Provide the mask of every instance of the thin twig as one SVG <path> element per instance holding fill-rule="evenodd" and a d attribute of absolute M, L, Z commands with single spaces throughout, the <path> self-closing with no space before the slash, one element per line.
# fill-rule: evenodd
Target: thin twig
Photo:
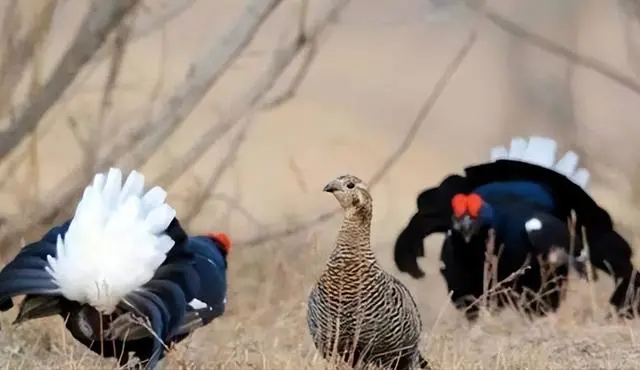
<path fill-rule="evenodd" d="M 100 143 L 103 142 L 103 134 L 105 130 L 106 119 L 113 105 L 113 94 L 116 84 L 121 72 L 126 50 L 130 40 L 134 17 L 123 20 L 114 33 L 113 42 L 113 53 L 102 95 L 101 103 L 99 109 L 98 119 L 91 125 L 91 129 L 85 143 L 84 151 L 86 173 L 89 175 L 96 171 L 97 160 L 100 152 Z"/>
<path fill-rule="evenodd" d="M 14 40 L 14 34 L 18 28 L 16 22 L 19 22 L 19 15 L 15 11 L 15 6 L 19 1 L 12 1 L 5 9 L 5 16 L 3 20 L 3 29 L 4 43 L 2 59 L 0 66 L 0 116 L 5 116 L 10 105 L 12 96 L 17 86 L 20 82 L 29 63 L 37 52 L 42 48 L 44 41 L 49 33 L 55 11 L 60 3 L 57 0 L 45 1 L 43 6 L 37 13 L 33 24 L 22 39 L 18 40 Z"/>
<path fill-rule="evenodd" d="M 202 134 L 196 143 L 182 156 L 169 165 L 162 175 L 158 177 L 157 182 L 167 188 L 184 173 L 191 163 L 195 162 L 200 156 L 235 126 L 239 120 L 255 107 L 272 88 L 298 54 L 305 46 L 307 42 L 323 32 L 349 2 L 351 0 L 341 0 L 328 11 L 325 17 L 321 18 L 309 33 L 310 37 L 296 38 L 276 51 L 270 67 L 250 89 L 248 94 L 232 107 L 220 123 Z"/>
<path fill-rule="evenodd" d="M 280 94 L 263 104 L 263 109 L 273 109 L 278 107 L 285 103 L 294 97 L 307 76 L 316 57 L 318 52 L 318 34 L 307 34 L 306 26 L 308 13 L 308 4 L 309 0 L 301 0 L 299 12 L 299 19 L 296 38 L 303 41 L 306 45 L 305 55 L 301 65 L 285 90 Z"/>
<path fill-rule="evenodd" d="M 224 174 L 235 161 L 239 150 L 241 146 L 245 141 L 246 137 L 246 132 L 252 121 L 249 117 L 240 128 L 239 131 L 232 140 L 226 154 L 221 160 L 212 174 L 198 193 L 192 199 L 191 206 L 186 214 L 180 218 L 182 222 L 187 225 L 197 216 L 199 215 L 204 207 L 206 201 L 210 198 L 212 191 L 216 189 Z"/>
<path fill-rule="evenodd" d="M 566 47 L 556 43 L 541 35 L 528 30 L 491 9 L 486 7 L 485 12 L 485 17 L 495 25 L 512 36 L 520 38 L 527 42 L 555 55 L 565 58 L 571 62 L 596 72 L 610 79 L 627 88 L 637 94 L 640 94 L 640 84 L 633 78 L 618 71 L 614 68 L 599 60 L 593 57 L 581 54 Z M 467 4 L 473 8 L 477 7 L 468 0 Z"/>
<path fill-rule="evenodd" d="M 45 84 L 36 96 L 32 98 L 19 114 L 16 120 L 12 122 L 8 128 L 0 133 L 0 160 L 4 159 L 13 149 L 21 143 L 24 138 L 35 130 L 41 119 L 59 99 L 71 84 L 81 69 L 91 58 L 104 42 L 109 33 L 119 24 L 122 18 L 136 7 L 140 0 L 115 0 L 109 1 L 95 0 L 91 3 L 91 7 L 73 41 Z"/>
<path fill-rule="evenodd" d="M 258 31 L 269 16 L 283 0 L 270 0 L 268 1 L 256 1 L 246 6 L 246 10 L 231 30 L 206 51 L 203 56 L 191 65 L 184 80 L 167 101 L 156 119 L 150 120 L 131 133 L 123 136 L 103 159 L 103 163 L 112 163 L 124 153 L 130 153 L 130 158 L 119 165 L 124 168 L 133 168 L 141 166 L 173 133 L 184 119 L 200 102 L 213 85 L 219 80 L 254 38 Z"/>
<path fill-rule="evenodd" d="M 415 139 L 419 130 L 420 129 L 446 87 L 466 57 L 476 41 L 478 32 L 475 27 L 470 33 L 466 40 L 452 60 L 447 66 L 428 97 L 424 103 L 420 108 L 412 124 L 397 149 L 384 161 L 382 165 L 373 175 L 369 181 L 369 186 L 372 187 L 376 185 L 396 163 L 399 158 L 407 151 Z M 265 234 L 245 241 L 237 242 L 246 246 L 255 246 L 271 240 L 278 239 L 298 234 L 327 221 L 337 214 L 341 211 L 337 207 L 336 209 L 323 213 L 312 219 L 282 230 Z"/>
<path fill-rule="evenodd" d="M 97 168 L 104 168 L 113 164 L 126 153 L 132 151 L 133 155 L 121 164 L 122 168 L 136 168 L 141 166 L 164 142 L 176 130 L 180 123 L 202 99 L 214 83 L 218 81 L 252 40 L 262 25 L 282 0 L 256 0 L 246 6 L 246 10 L 223 37 L 214 41 L 213 45 L 198 59 L 192 63 L 183 81 L 165 103 L 159 115 L 128 132 L 119 136 L 100 159 Z M 0 244 L 14 240 L 31 227 L 51 222 L 71 204 L 76 200 L 89 179 L 81 166 L 69 172 L 49 196 L 50 201 L 41 209 L 26 215 L 28 222 L 23 222 L 12 230 L 0 230 Z M 104 2 L 95 0 L 95 4 Z M 112 4 L 116 1 L 103 3 Z"/>
<path fill-rule="evenodd" d="M 132 30 L 129 43 L 133 43 L 137 40 L 145 37 L 159 29 L 163 28 L 171 21 L 182 14 L 194 5 L 195 0 L 185 0 L 181 2 L 171 1 L 172 5 L 163 9 L 163 11 L 156 15 L 146 22 Z M 74 95 L 94 73 L 98 68 L 103 60 L 107 58 L 111 55 L 112 50 L 107 48 L 101 48 L 93 58 L 94 64 L 87 69 L 70 90 L 69 95 Z"/>

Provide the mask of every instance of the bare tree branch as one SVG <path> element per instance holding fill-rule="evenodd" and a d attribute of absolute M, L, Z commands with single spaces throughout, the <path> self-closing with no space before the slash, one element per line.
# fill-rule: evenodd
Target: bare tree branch
<path fill-rule="evenodd" d="M 158 117 L 148 121 L 116 139 L 105 155 L 100 157 L 98 168 L 104 168 L 113 164 L 133 147 L 133 156 L 122 164 L 123 168 L 138 167 L 147 160 L 168 137 L 177 129 L 178 125 L 200 101 L 212 86 L 225 72 L 251 41 L 260 27 L 283 0 L 256 0 L 247 6 L 245 11 L 228 33 L 214 43 L 205 54 L 191 65 L 184 80 L 176 89 L 172 96 L 168 99 Z M 0 230 L 0 245 L 13 240 L 34 225 L 51 222 L 77 198 L 89 179 L 82 166 L 70 172 L 47 198 L 51 201 L 42 209 L 27 215 L 28 221 L 20 224 L 10 232 L 7 228 Z"/>
<path fill-rule="evenodd" d="M 295 75 L 292 79 L 285 91 L 270 100 L 263 105 L 263 109 L 273 109 L 282 105 L 294 97 L 296 93 L 304 81 L 309 72 L 318 52 L 318 44 L 316 38 L 309 39 L 309 45 L 306 49 L 304 59 L 301 66 L 297 70 Z"/>
<path fill-rule="evenodd" d="M 272 109 L 280 106 L 294 97 L 297 91 L 303 83 L 311 68 L 311 66 L 317 55 L 318 51 L 318 35 L 307 35 L 307 32 L 308 0 L 301 0 L 299 12 L 299 19 L 297 31 L 297 38 L 301 39 L 306 37 L 307 39 L 304 59 L 285 91 L 270 100 L 263 105 L 263 109 Z"/>
<path fill-rule="evenodd" d="M 446 66 L 445 70 L 437 82 L 432 91 L 424 103 L 420 108 L 412 124 L 397 149 L 386 159 L 381 167 L 374 173 L 369 182 L 370 187 L 375 186 L 397 162 L 398 159 L 408 150 L 415 139 L 417 133 L 424 123 L 426 119 L 447 86 L 475 43 L 477 38 L 477 29 L 473 28 L 467 39 L 450 63 Z M 324 213 L 310 220 L 279 231 L 269 233 L 244 241 L 240 241 L 237 243 L 246 246 L 255 246 L 272 240 L 279 239 L 297 234 L 305 231 L 312 227 L 327 221 L 338 213 L 340 209 L 335 209 Z"/>
<path fill-rule="evenodd" d="M 271 65 L 265 74 L 261 76 L 251 89 L 248 95 L 242 98 L 218 124 L 203 134 L 187 153 L 172 163 L 156 182 L 168 187 L 184 173 L 191 163 L 195 161 L 212 145 L 236 125 L 243 116 L 260 102 L 263 98 L 273 87 L 282 74 L 308 42 L 314 39 L 323 32 L 349 2 L 351 0 L 340 0 L 327 12 L 326 16 L 322 17 L 308 34 L 299 34 L 286 45 L 277 50 Z"/>
<path fill-rule="evenodd" d="M 211 195 L 210 199 L 224 202 L 230 210 L 234 210 L 243 216 L 248 221 L 252 224 L 260 229 L 264 229 L 266 226 L 252 215 L 250 211 L 245 208 L 241 205 L 239 200 L 235 198 L 222 193 L 215 193 Z M 2 226 L 3 218 L 0 214 L 0 226 Z"/>
<path fill-rule="evenodd" d="M 560 58 L 540 48 L 534 47 L 516 37 L 508 37 L 506 48 L 506 73 L 508 74 L 509 96 L 511 103 L 506 105 L 502 135 L 510 137 L 515 133 L 521 134 L 524 127 L 531 123 L 531 118 L 535 122 L 541 121 L 546 123 L 572 147 L 580 155 L 581 163 L 586 164 L 589 158 L 580 139 L 580 128 L 576 118 L 573 83 L 575 71 L 578 66 L 565 58 Z M 559 2 L 555 0 L 540 0 L 536 2 L 518 2 L 515 8 L 517 14 L 527 18 L 529 24 L 545 23 L 545 33 L 557 35 L 555 41 L 572 48 L 577 44 L 578 30 L 578 22 L 584 3 L 579 0 L 570 0 Z"/>
<path fill-rule="evenodd" d="M 5 115 L 7 112 L 7 107 L 11 105 L 11 99 L 16 87 L 22 79 L 25 70 L 35 53 L 41 46 L 49 32 L 53 17 L 58 4 L 58 0 L 52 0 L 46 2 L 36 15 L 34 23 L 29 29 L 24 37 L 20 40 L 13 40 L 13 34 L 18 28 L 15 23 L 19 17 L 14 8 L 18 1 L 10 3 L 5 10 L 5 18 L 3 22 L 3 34 L 6 39 L 0 66 L 0 115 Z"/>
<path fill-rule="evenodd" d="M 186 225 L 189 225 L 194 218 L 200 214 L 206 202 L 211 196 L 213 190 L 215 189 L 225 173 L 235 161 L 239 150 L 246 138 L 246 132 L 252 122 L 248 117 L 240 128 L 239 131 L 232 140 L 225 156 L 221 159 L 216 168 L 197 194 L 192 197 L 188 211 L 181 217 L 181 222 Z"/>
<path fill-rule="evenodd" d="M 172 1 L 170 6 L 166 7 L 159 13 L 144 22 L 143 24 L 136 27 L 131 31 L 130 39 L 130 43 L 134 43 L 135 41 L 148 35 L 163 27 L 175 18 L 179 16 L 193 6 L 196 0 L 182 0 L 180 1 Z M 100 62 L 111 56 L 112 50 L 104 47 L 97 51 L 92 60 L 94 62 L 92 66 L 88 67 L 86 72 L 78 80 L 74 87 L 71 87 L 70 94 L 75 94 L 92 75 L 98 67 Z"/>
<path fill-rule="evenodd" d="M 184 81 L 179 85 L 164 106 L 158 118 L 147 122 L 131 134 L 127 135 L 112 148 L 111 153 L 103 158 L 103 162 L 111 163 L 122 154 L 126 152 L 130 152 L 130 159 L 122 162 L 121 167 L 130 168 L 138 167 L 146 161 L 165 141 L 177 129 L 178 125 L 197 105 L 210 89 L 228 69 L 253 39 L 256 33 L 269 16 L 283 0 L 261 1 L 257 0 L 248 5 L 244 13 L 227 35 L 217 42 L 197 61 L 192 64 L 188 71 Z M 133 150 L 129 148 L 135 143 Z"/>
<path fill-rule="evenodd" d="M 599 60 L 590 56 L 582 55 L 566 47 L 556 43 L 543 36 L 527 30 L 519 25 L 500 14 L 490 9 L 486 9 L 485 14 L 486 18 L 499 28 L 511 35 L 522 39 L 540 48 L 556 55 L 564 58 L 576 64 L 596 72 L 606 77 L 627 88 L 637 94 L 640 94 L 640 84 L 630 76 L 625 75 L 614 68 Z M 476 8 L 470 1 L 466 1 L 472 7 Z"/>
<path fill-rule="evenodd" d="M 638 1 L 630 0 L 618 0 L 619 7 L 625 19 L 624 26 L 624 35 L 626 47 L 627 59 L 630 66 L 636 78 L 640 78 L 640 43 L 637 39 L 637 36 L 640 24 L 640 5 Z"/>
<path fill-rule="evenodd" d="M 125 55 L 126 49 L 129 44 L 131 34 L 133 19 L 125 19 L 120 24 L 116 30 L 113 39 L 113 53 L 103 92 L 97 121 L 92 124 L 85 143 L 85 167 L 88 175 L 95 171 L 100 151 L 100 144 L 103 140 L 103 135 L 106 122 L 106 118 L 112 107 L 113 101 L 113 92 L 116 87 L 116 83 L 120 74 Z"/>
<path fill-rule="evenodd" d="M 62 95 L 73 81 L 81 69 L 91 58 L 104 42 L 111 30 L 115 28 L 126 14 L 133 10 L 140 0 L 114 0 L 108 1 L 94 0 L 74 40 L 60 61 L 49 79 L 38 93 L 21 112 L 16 120 L 10 124 L 9 128 L 0 134 L 0 161 L 28 135 L 34 131 L 40 120 Z"/>

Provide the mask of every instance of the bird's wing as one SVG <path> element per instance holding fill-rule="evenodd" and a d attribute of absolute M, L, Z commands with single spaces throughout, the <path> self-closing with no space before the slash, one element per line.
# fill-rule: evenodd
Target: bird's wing
<path fill-rule="evenodd" d="M 51 256 L 55 257 L 57 252 L 55 241 L 57 237 L 65 232 L 70 222 L 67 222 L 49 230 L 41 240 L 29 244 L 22 248 L 18 254 L 0 271 L 0 311 L 7 311 L 13 307 L 13 302 L 12 297 L 26 294 L 49 295 L 59 295 L 59 290 L 57 286 L 53 281 L 51 275 L 44 270 L 48 265 L 47 256 Z"/>
<path fill-rule="evenodd" d="M 450 175 L 437 187 L 427 189 L 420 194 L 417 199 L 417 211 L 406 226 L 400 233 L 396 241 L 394 249 L 394 260 L 399 270 L 409 274 L 416 279 L 425 276 L 424 272 L 417 263 L 417 259 L 424 256 L 423 239 L 434 233 L 444 233 L 448 231 L 451 225 L 451 219 L 452 213 L 450 201 L 456 193 L 467 192 L 469 188 L 464 177 L 457 175 Z"/>
<path fill-rule="evenodd" d="M 629 244 L 615 229 L 609 213 L 604 209 L 585 191 L 590 175 L 588 170 L 578 167 L 578 155 L 570 151 L 566 153 L 554 164 L 557 147 L 555 140 L 547 138 L 532 137 L 527 140 L 518 137 L 512 139 L 510 149 L 501 146 L 491 149 L 490 160 L 484 163 L 468 167 L 464 170 L 468 183 L 474 188 L 489 183 L 499 181 L 530 181 L 543 185 L 549 192 L 555 204 L 551 214 L 564 222 L 575 211 L 576 219 L 576 233 L 585 246 L 589 247 L 589 261 L 597 268 L 611 275 L 617 281 L 621 281 L 611 298 L 610 302 L 620 309 L 628 288 L 640 288 L 640 274 L 635 269 L 631 261 L 632 250 Z M 586 240 L 582 241 L 582 230 L 584 226 Z"/>
<path fill-rule="evenodd" d="M 197 236 L 192 239 L 191 245 L 195 252 L 197 261 L 194 267 L 201 280 L 208 282 L 201 285 L 199 290 L 189 303 L 190 309 L 197 312 L 204 325 L 206 325 L 224 313 L 227 300 L 226 265 L 227 263 L 223 246 L 216 240 L 207 236 Z"/>
<path fill-rule="evenodd" d="M 568 251 L 571 247 L 571 238 L 568 226 L 566 223 L 546 213 L 536 212 L 525 223 L 523 227 L 529 240 L 535 251 L 539 254 L 545 254 L 554 246 L 564 249 Z"/>
<path fill-rule="evenodd" d="M 553 200 L 554 206 L 553 215 L 561 219 L 566 219 L 571 215 L 571 211 L 575 210 L 578 221 L 585 227 L 602 230 L 611 230 L 613 227 L 610 215 L 594 201 L 592 197 L 580 186 L 562 174 L 551 169 L 529 163 L 504 159 L 496 161 L 472 166 L 465 168 L 466 177 L 469 183 L 474 189 L 490 183 L 499 182 L 505 182 L 524 181 L 536 183 L 544 187 Z"/>
<path fill-rule="evenodd" d="M 215 318 L 223 314 L 225 305 L 226 283 L 223 267 L 213 261 L 218 256 L 214 254 L 220 252 L 209 237 L 189 237 L 182 253 L 175 252 L 167 258 L 167 262 L 160 268 L 152 280 L 143 287 L 142 291 L 130 296 L 128 314 L 120 317 L 113 322 L 107 334 L 107 339 L 137 340 L 153 336 L 148 327 L 154 327 L 160 331 L 152 330 L 156 334 L 160 333 L 162 340 L 166 342 L 176 342 L 182 339 L 192 331 L 207 324 Z M 148 325 L 142 325 L 138 322 L 140 318 L 148 321 Z"/>
<path fill-rule="evenodd" d="M 27 245 L 21 249 L 17 256 L 0 271 L 0 311 L 7 311 L 13 307 L 13 296 L 27 294 L 21 305 L 16 323 L 36 318 L 54 315 L 59 312 L 60 306 L 54 303 L 59 303 L 57 290 L 52 281 L 50 276 L 41 276 L 47 263 L 47 255 L 56 256 L 56 242 L 58 235 L 62 235 L 68 230 L 71 219 L 62 224 L 52 228 L 38 241 Z M 37 279 L 23 279 L 27 275 L 32 277 L 38 275 Z M 38 295 L 45 294 L 45 296 Z"/>
<path fill-rule="evenodd" d="M 506 160 L 499 161 L 465 168 L 467 178 L 472 186 L 479 186 L 496 181 L 531 181 L 543 185 L 551 196 L 554 203 L 554 207 L 551 213 L 559 221 L 568 219 L 573 209 L 576 216 L 576 253 L 581 253 L 584 244 L 582 232 L 583 226 L 586 233 L 586 243 L 589 247 L 589 261 L 597 268 L 617 279 L 622 278 L 630 281 L 629 276 L 634 270 L 631 260 L 632 249 L 628 243 L 615 229 L 609 213 L 598 205 L 592 197 L 582 188 L 561 174 L 546 168 L 522 162 Z"/>
<path fill-rule="evenodd" d="M 574 268 L 581 278 L 588 280 L 586 255 L 579 252 L 583 251 L 580 239 L 573 237 L 568 224 L 549 214 L 541 212 L 535 212 L 523 225 L 524 230 L 536 254 L 544 258 L 550 265 L 557 266 L 568 264 Z M 597 279 L 596 274 L 593 279 Z"/>

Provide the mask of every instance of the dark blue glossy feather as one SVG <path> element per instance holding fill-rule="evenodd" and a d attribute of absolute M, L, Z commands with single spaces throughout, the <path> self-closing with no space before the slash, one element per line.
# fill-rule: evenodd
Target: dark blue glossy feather
<path fill-rule="evenodd" d="M 495 206 L 506 203 L 514 202 L 529 203 L 532 207 L 550 210 L 554 209 L 554 202 L 550 193 L 541 185 L 533 182 L 525 181 L 509 181 L 505 182 L 494 182 L 475 188 L 474 192 L 478 194 L 487 202 Z"/>
<path fill-rule="evenodd" d="M 180 286 L 170 281 L 162 280 L 153 280 L 145 285 L 144 289 L 156 295 L 161 301 L 164 307 L 167 309 L 169 317 L 166 323 L 167 331 L 165 336 L 170 336 L 181 323 L 186 312 L 186 307 L 185 302 L 188 302 Z"/>
<path fill-rule="evenodd" d="M 167 280 L 172 282 L 182 289 L 184 295 L 187 302 L 193 299 L 199 291 L 201 283 L 199 275 L 194 267 L 195 263 L 193 260 L 189 260 L 183 259 L 184 260 L 172 261 L 170 265 L 161 266 L 157 273 L 155 274 L 154 279 L 163 280 Z"/>
<path fill-rule="evenodd" d="M 168 330 L 167 325 L 170 320 L 170 313 L 165 302 L 158 296 L 152 292 L 147 290 L 140 290 L 135 293 L 137 296 L 142 298 L 143 306 L 140 307 L 141 310 L 150 310 L 154 312 L 154 316 L 153 318 L 158 326 L 159 330 L 154 333 L 163 341 L 168 335 Z M 154 323 L 152 317 L 148 317 L 152 323 L 152 326 Z"/>
<path fill-rule="evenodd" d="M 166 331 L 164 325 L 168 320 L 168 313 L 166 309 L 162 307 L 162 303 L 160 299 L 153 294 L 146 292 L 137 292 L 127 297 L 127 301 L 138 311 L 139 315 L 146 318 L 150 324 L 150 328 L 154 334 L 150 339 L 152 343 L 150 348 L 146 348 L 145 353 L 138 353 L 140 357 L 148 359 L 148 367 L 153 369 L 159 360 L 162 353 L 163 343 L 163 331 Z"/>
<path fill-rule="evenodd" d="M 38 257 L 44 260 L 46 260 L 47 255 L 50 255 L 54 257 L 57 255 L 57 251 L 55 241 L 52 243 L 46 242 L 41 240 L 37 242 L 32 243 L 24 247 L 14 259 L 14 261 L 18 259 L 30 256 Z"/>
<path fill-rule="evenodd" d="M 20 273 L 13 276 L 9 279 L 3 279 L 0 283 L 0 296 L 5 299 L 18 295 L 31 294 L 46 294 L 44 295 L 56 294 L 59 292 L 58 287 L 52 282 L 50 278 L 45 278 L 39 277 L 35 274 L 30 272 L 25 274 Z"/>
<path fill-rule="evenodd" d="M 10 271 L 20 270 L 25 269 L 39 269 L 44 270 L 45 267 L 48 266 L 48 262 L 44 259 L 38 256 L 28 255 L 24 256 L 20 256 L 12 261 L 3 268 L 0 272 L 0 279 L 2 279 L 2 276 Z"/>
<path fill-rule="evenodd" d="M 143 361 L 147 361 L 150 369 L 164 356 L 163 342 L 169 345 L 185 338 L 189 332 L 176 332 L 185 325 L 186 312 L 198 312 L 197 316 L 204 325 L 224 313 L 226 292 L 226 254 L 217 241 L 205 236 L 187 237 L 176 219 L 167 231 L 177 242 L 152 280 L 139 289 L 129 294 L 119 308 L 133 313 L 148 320 L 152 333 L 149 337 L 127 342 L 118 339 L 105 343 L 105 346 L 114 346 L 114 350 L 106 353 L 107 357 L 122 356 L 123 352 L 133 351 Z M 57 238 L 68 230 L 70 219 L 64 223 L 51 229 L 38 241 L 23 248 L 13 261 L 0 271 L 0 310 L 12 308 L 11 296 L 22 294 L 45 295 L 60 295 L 57 287 L 45 269 L 48 255 L 55 257 Z M 83 305 L 60 297 L 61 315 L 65 316 L 80 310 Z M 71 330 L 75 338 L 95 352 L 100 354 L 101 348 L 94 345 L 91 338 L 85 338 L 81 332 Z M 207 307 L 196 309 L 188 304 L 195 300 L 201 301 Z"/>
<path fill-rule="evenodd" d="M 224 302 L 227 293 L 226 270 L 226 260 L 221 250 L 212 239 L 204 236 L 198 236 L 190 238 L 189 248 L 194 251 L 196 263 L 195 267 L 202 283 L 196 298 L 211 307 L 218 306 Z"/>

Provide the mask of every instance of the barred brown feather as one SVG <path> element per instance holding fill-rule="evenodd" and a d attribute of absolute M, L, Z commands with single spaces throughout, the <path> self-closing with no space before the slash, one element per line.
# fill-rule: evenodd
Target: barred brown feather
<path fill-rule="evenodd" d="M 359 364 L 374 364 L 396 370 L 406 370 L 417 364 L 424 369 L 429 367 L 420 354 L 418 348 L 422 325 L 418 308 L 409 291 L 400 281 L 382 269 L 378 263 L 370 245 L 370 232 L 372 212 L 372 199 L 365 184 L 355 176 L 344 174 L 326 185 L 323 191 L 332 192 L 346 213 L 335 246 L 324 271 L 311 291 L 308 302 L 307 322 L 314 344 L 324 358 L 328 358 L 335 354 L 354 367 Z"/>

